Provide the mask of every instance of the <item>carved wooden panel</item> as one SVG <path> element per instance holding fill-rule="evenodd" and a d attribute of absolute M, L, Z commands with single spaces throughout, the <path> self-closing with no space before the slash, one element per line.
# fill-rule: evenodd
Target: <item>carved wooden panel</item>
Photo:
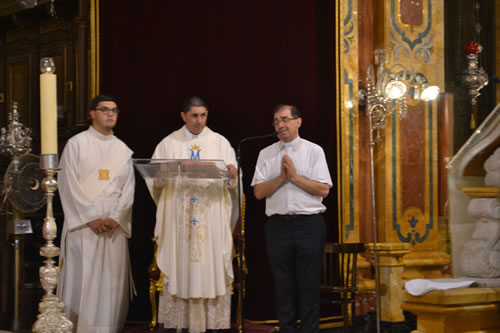
<path fill-rule="evenodd" d="M 31 79 L 31 60 L 29 55 L 7 61 L 7 113 L 12 106 L 15 100 L 18 104 L 18 110 L 20 114 L 20 121 L 28 127 L 32 127 L 33 124 L 31 111 L 32 107 L 31 93 L 31 88 L 32 84 Z M 1 124 L 2 126 L 6 126 L 8 124 Z"/>

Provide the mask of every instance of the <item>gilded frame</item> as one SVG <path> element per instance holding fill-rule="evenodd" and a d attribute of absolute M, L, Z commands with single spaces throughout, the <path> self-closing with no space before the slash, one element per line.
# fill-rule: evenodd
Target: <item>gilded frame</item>
<path fill-rule="evenodd" d="M 355 230 L 359 219 L 357 205 L 353 204 L 355 195 L 357 195 L 354 184 L 357 180 L 357 159 L 353 159 L 358 142 L 354 140 L 353 127 L 357 127 L 359 118 L 355 116 L 358 109 L 357 92 L 357 84 L 352 84 L 358 81 L 357 72 L 358 61 L 357 44 L 357 34 L 356 11 L 358 0 L 336 0 L 335 13 L 336 38 L 335 43 L 336 108 L 337 158 L 337 172 L 338 224 L 339 242 L 359 242 L 359 233 L 348 233 Z"/>

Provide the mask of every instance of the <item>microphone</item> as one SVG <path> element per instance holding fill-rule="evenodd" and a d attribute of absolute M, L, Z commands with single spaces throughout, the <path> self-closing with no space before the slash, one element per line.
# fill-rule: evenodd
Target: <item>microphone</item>
<path fill-rule="evenodd" d="M 240 147 L 243 142 L 256 139 L 261 139 L 266 138 L 273 137 L 277 136 L 277 132 L 273 131 L 272 133 L 264 135 L 243 138 L 239 143 L 236 150 L 237 168 L 238 194 L 238 200 L 239 212 L 241 215 L 242 209 L 242 197 L 241 199 L 243 185 L 242 183 L 240 169 L 241 171 L 241 156 Z M 238 263 L 239 279 L 239 296 L 241 296 L 241 300 L 243 300 L 243 248 L 243 234 L 244 230 L 242 228 L 242 217 L 240 216 L 239 230 L 238 241 L 238 249 L 239 259 Z M 244 323 L 244 310 L 243 301 L 240 304 L 240 315 L 241 323 Z M 245 326 L 246 325 L 242 324 L 242 332 L 245 333 Z"/>
<path fill-rule="evenodd" d="M 256 139 L 260 139 L 264 138 L 273 137 L 277 136 L 277 132 L 275 131 L 272 132 L 272 133 L 264 135 L 258 136 L 248 137 L 244 138 L 239 142 L 238 147 L 244 142 L 247 141 Z"/>

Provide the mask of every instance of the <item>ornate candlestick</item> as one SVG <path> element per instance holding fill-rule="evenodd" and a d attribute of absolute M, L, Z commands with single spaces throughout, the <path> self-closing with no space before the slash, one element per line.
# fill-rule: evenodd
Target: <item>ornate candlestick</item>
<path fill-rule="evenodd" d="M 38 318 L 32 327 L 33 332 L 55 332 L 68 333 L 72 332 L 73 324 L 65 317 L 64 308 L 64 303 L 53 293 L 58 281 L 59 268 L 55 264 L 53 258 L 59 255 L 59 248 L 54 245 L 53 242 L 57 235 L 57 227 L 53 213 L 52 201 L 57 189 L 57 181 L 54 177 L 58 170 L 56 167 L 58 163 L 58 157 L 57 154 L 41 155 L 40 166 L 46 175 L 42 183 L 47 202 L 46 214 L 42 231 L 44 239 L 48 242 L 39 250 L 42 256 L 47 258 L 40 270 L 40 278 L 41 284 L 46 293 L 43 297 L 39 305 L 39 313 Z"/>
<path fill-rule="evenodd" d="M 29 220 L 22 219 L 22 213 L 13 206 L 12 213 L 12 217 L 8 222 L 8 229 L 13 239 L 14 255 L 14 273 L 13 277 L 14 287 L 12 330 L 16 331 L 21 328 L 22 318 L 23 277 L 22 270 L 24 259 L 24 238 L 26 234 L 32 233 L 32 228 Z M 26 127 L 19 121 L 18 103 L 13 101 L 12 109 L 8 116 L 9 123 L 7 128 L 3 127 L 0 130 L 0 154 L 12 158 L 14 168 L 8 177 L 11 177 L 13 173 L 18 172 L 19 156 L 27 154 L 31 151 L 31 129 Z M 4 186 L 5 195 L 8 199 L 12 189 L 10 183 L 8 186 L 6 181 Z"/>
<path fill-rule="evenodd" d="M 64 304 L 53 292 L 57 285 L 59 270 L 53 258 L 59 255 L 59 248 L 54 245 L 53 242 L 57 235 L 57 227 L 53 213 L 52 201 L 57 188 L 57 181 L 55 178 L 58 169 L 57 141 L 53 142 L 54 133 L 48 133 L 48 131 L 57 131 L 57 126 L 50 121 L 58 121 L 53 117 L 47 117 L 47 114 L 54 114 L 56 105 L 55 100 L 56 96 L 55 78 L 51 77 L 55 71 L 54 63 L 51 58 L 43 58 L 41 64 L 41 118 L 46 117 L 46 122 L 42 121 L 42 154 L 40 157 L 40 167 L 46 175 L 42 183 L 42 187 L 45 193 L 47 203 L 46 210 L 46 215 L 42 229 L 43 237 L 47 242 L 40 250 L 41 256 L 46 257 L 44 264 L 40 269 L 40 278 L 41 284 L 46 293 L 43 297 L 39 305 L 39 313 L 37 321 L 33 324 L 32 331 L 43 333 L 47 332 L 68 333 L 72 332 L 73 324 L 65 317 L 64 310 Z M 44 75 L 51 75 L 45 78 Z M 54 134 L 57 138 L 57 132 Z"/>

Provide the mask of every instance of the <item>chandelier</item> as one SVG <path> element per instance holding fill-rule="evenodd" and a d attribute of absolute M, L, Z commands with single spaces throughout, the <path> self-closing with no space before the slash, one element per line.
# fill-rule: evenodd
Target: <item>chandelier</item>
<path fill-rule="evenodd" d="M 401 64 L 392 64 L 390 60 L 390 51 L 386 49 L 376 49 L 374 52 L 375 64 L 377 67 L 376 72 L 373 63 L 368 66 L 366 82 L 366 91 L 362 91 L 361 104 L 366 104 L 372 127 L 376 132 L 375 142 L 380 143 L 380 130 L 385 128 L 385 118 L 391 115 L 394 107 L 399 106 L 397 114 L 400 118 L 406 118 L 408 107 L 408 102 L 412 101 L 414 105 L 422 101 L 430 101 L 436 99 L 439 93 L 439 87 L 435 86 L 429 86 L 427 79 L 421 74 Z"/>
<path fill-rule="evenodd" d="M 20 5 L 25 9 L 33 8 L 37 6 L 38 5 L 38 1 L 36 0 L 18 0 L 19 5 Z"/>
<path fill-rule="evenodd" d="M 18 4 L 25 9 L 30 9 L 35 7 L 38 6 L 38 0 L 17 0 Z M 54 3 L 55 0 L 50 0 L 49 9 L 49 13 L 51 16 L 55 16 L 56 14 L 55 10 Z"/>
<path fill-rule="evenodd" d="M 3 127 L 0 130 L 0 154 L 12 157 L 31 152 L 31 129 L 26 127 L 19 121 L 18 104 L 17 102 L 13 102 L 12 111 L 8 115 L 8 119 L 9 123 L 7 128 Z"/>

